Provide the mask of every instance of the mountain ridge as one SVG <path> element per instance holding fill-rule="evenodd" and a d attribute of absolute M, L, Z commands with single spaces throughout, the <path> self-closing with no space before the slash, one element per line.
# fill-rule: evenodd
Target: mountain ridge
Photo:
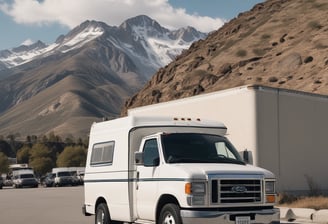
<path fill-rule="evenodd" d="M 100 120 L 104 117 L 114 118 L 118 116 L 124 101 L 133 94 L 138 91 L 156 70 L 169 58 L 174 57 L 191 44 L 182 40 L 183 45 L 169 45 L 175 41 L 180 42 L 180 39 L 166 39 L 170 31 L 164 28 L 159 30 L 166 33 L 155 33 L 156 29 L 145 24 L 131 26 L 137 31 L 143 27 L 144 31 L 153 31 L 144 36 L 145 32 L 130 33 L 117 27 L 109 26 L 103 22 L 91 21 L 85 21 L 66 34 L 58 37 L 55 43 L 42 47 L 43 42 L 37 42 L 29 46 L 24 46 L 0 52 L 0 66 L 4 64 L 4 69 L 0 71 L 0 128 L 0 135 L 6 135 L 18 132 L 22 135 L 40 135 L 55 131 L 57 135 L 86 136 L 92 122 Z M 160 53 L 156 52 L 157 42 L 161 42 L 167 46 L 166 50 Z M 153 21 L 150 17 L 139 16 L 135 22 L 142 19 Z M 134 39 L 132 35 L 139 35 L 138 39 Z M 199 32 L 199 36 L 206 35 Z M 157 22 L 156 27 L 160 26 Z"/>

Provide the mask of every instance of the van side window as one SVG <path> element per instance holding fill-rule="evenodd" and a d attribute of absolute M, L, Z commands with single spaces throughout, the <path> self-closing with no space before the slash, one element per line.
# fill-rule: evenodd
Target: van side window
<path fill-rule="evenodd" d="M 95 144 L 92 149 L 91 161 L 90 164 L 93 165 L 107 165 L 112 163 L 113 159 L 114 146 L 114 142 L 107 142 L 105 143 Z"/>
<path fill-rule="evenodd" d="M 159 164 L 159 155 L 157 141 L 156 139 L 150 139 L 145 142 L 143 151 L 144 153 L 144 165 L 147 166 L 158 166 Z"/>

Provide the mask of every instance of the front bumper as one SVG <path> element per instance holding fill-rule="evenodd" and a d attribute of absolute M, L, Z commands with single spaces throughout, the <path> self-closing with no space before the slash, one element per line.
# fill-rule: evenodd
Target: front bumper
<path fill-rule="evenodd" d="M 266 224 L 280 224 L 280 210 L 277 208 L 273 208 L 271 209 L 267 209 L 252 211 L 214 211 L 192 210 L 187 210 L 181 209 L 181 217 L 184 224 L 200 224 L 198 223 L 215 224 L 219 223 L 222 224 L 236 224 L 235 217 L 238 216 L 251 216 L 251 224 L 255 224 L 259 223 Z"/>

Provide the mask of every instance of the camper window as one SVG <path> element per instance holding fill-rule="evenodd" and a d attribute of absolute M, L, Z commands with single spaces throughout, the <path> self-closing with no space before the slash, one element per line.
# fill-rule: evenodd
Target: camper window
<path fill-rule="evenodd" d="M 112 163 L 113 159 L 114 146 L 114 142 L 112 141 L 113 142 L 108 142 L 104 143 L 96 144 L 93 146 L 91 158 L 91 165 L 107 165 Z"/>

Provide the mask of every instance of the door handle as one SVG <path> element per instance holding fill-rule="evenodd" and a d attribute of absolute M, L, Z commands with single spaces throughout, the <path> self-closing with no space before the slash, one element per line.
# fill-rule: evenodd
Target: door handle
<path fill-rule="evenodd" d="M 140 174 L 138 170 L 136 173 L 136 190 L 138 190 L 139 186 L 139 176 Z"/>

